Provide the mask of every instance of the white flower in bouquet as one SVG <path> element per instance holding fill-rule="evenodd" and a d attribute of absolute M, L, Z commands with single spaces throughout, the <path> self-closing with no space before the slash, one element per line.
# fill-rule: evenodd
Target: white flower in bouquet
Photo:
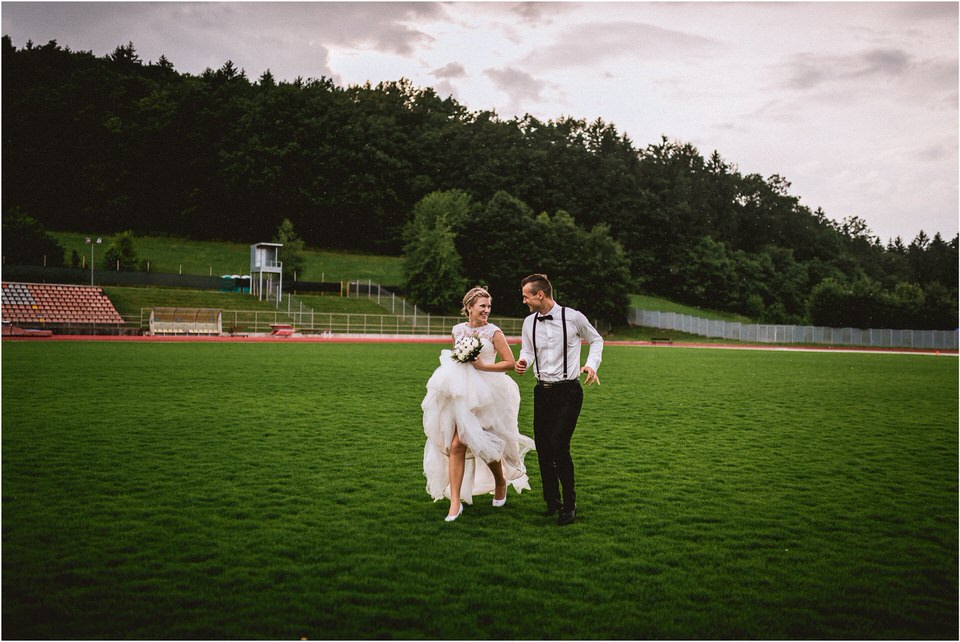
<path fill-rule="evenodd" d="M 461 363 L 467 363 L 476 360 L 482 349 L 482 343 L 478 335 L 466 336 L 462 337 L 455 342 L 452 352 L 452 358 Z"/>

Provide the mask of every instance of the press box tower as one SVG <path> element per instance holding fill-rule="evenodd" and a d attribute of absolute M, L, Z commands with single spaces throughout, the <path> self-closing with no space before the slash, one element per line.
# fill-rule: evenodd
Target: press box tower
<path fill-rule="evenodd" d="M 251 279 L 250 292 L 261 300 L 275 300 L 278 305 L 282 300 L 282 262 L 278 259 L 279 249 L 284 245 L 277 243 L 262 242 L 250 246 L 250 273 Z"/>

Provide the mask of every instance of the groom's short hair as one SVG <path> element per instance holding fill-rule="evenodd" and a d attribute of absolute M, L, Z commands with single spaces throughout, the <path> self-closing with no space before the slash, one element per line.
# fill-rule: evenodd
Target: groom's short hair
<path fill-rule="evenodd" d="M 538 273 L 529 275 L 522 280 L 521 288 L 531 283 L 533 294 L 539 291 L 543 291 L 546 297 L 552 298 L 552 286 L 547 276 L 543 274 Z"/>

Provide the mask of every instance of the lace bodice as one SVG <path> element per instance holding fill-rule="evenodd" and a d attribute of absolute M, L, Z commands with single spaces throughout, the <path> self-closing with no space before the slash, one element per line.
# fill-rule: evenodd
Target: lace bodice
<path fill-rule="evenodd" d="M 484 363 L 494 363 L 496 359 L 496 350 L 493 343 L 494 334 L 501 329 L 492 323 L 488 323 L 478 328 L 471 327 L 467 321 L 456 326 L 452 329 L 453 340 L 455 341 L 465 336 L 477 335 L 482 339 L 483 346 L 478 359 Z"/>

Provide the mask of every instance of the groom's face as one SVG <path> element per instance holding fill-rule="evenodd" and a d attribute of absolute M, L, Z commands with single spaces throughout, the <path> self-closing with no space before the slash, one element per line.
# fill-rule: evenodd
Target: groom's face
<path fill-rule="evenodd" d="M 523 302 L 531 312 L 543 312 L 543 291 L 538 291 L 534 292 L 532 284 L 525 284 L 522 289 L 522 298 Z"/>

